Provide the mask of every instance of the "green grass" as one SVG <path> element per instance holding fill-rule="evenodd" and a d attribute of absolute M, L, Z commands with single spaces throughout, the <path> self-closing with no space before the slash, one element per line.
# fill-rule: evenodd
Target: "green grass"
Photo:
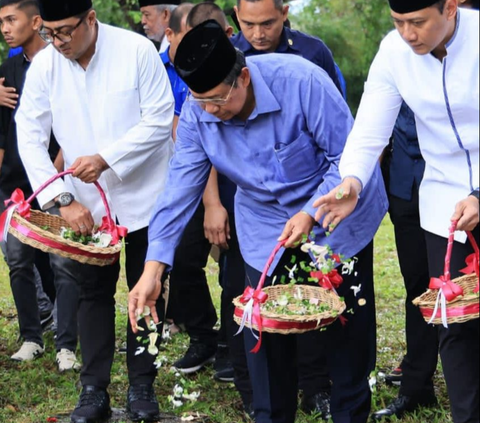
<path fill-rule="evenodd" d="M 56 371 L 54 344 L 51 336 L 46 337 L 47 354 L 33 363 L 19 364 L 12 362 L 9 358 L 17 349 L 18 328 L 13 301 L 8 284 L 8 274 L 3 260 L 0 264 L 0 423 L 35 423 L 46 422 L 48 417 L 70 413 L 75 405 L 79 391 L 78 374 L 60 374 Z M 156 385 L 162 411 L 179 416 L 188 416 L 198 413 L 202 421 L 217 423 L 238 423 L 242 420 L 241 402 L 233 387 L 214 382 L 212 369 L 208 369 L 182 382 L 170 371 L 171 365 L 185 350 L 189 341 L 185 335 L 176 335 L 160 353 L 168 359 L 160 370 Z M 399 272 L 391 224 L 386 219 L 377 235 L 375 257 L 378 333 L 378 371 L 392 369 L 400 362 L 405 349 L 404 324 L 404 294 L 403 283 Z M 434 409 L 424 409 L 401 420 L 405 423 L 447 423 L 452 421 L 449 415 L 447 394 L 440 368 L 435 382 L 440 405 Z M 109 389 L 112 399 L 112 407 L 124 409 L 127 384 L 127 374 L 124 356 L 117 353 L 112 374 L 112 383 Z M 201 393 L 199 401 L 174 410 L 168 399 L 175 385 L 180 382 Z M 122 345 L 125 339 L 126 311 L 126 282 L 123 275 L 118 284 L 117 305 L 117 346 Z M 380 381 L 376 387 L 372 406 L 374 410 L 383 407 L 398 394 L 398 388 L 388 387 Z M 217 271 L 215 263 L 210 263 L 207 270 L 212 293 L 218 308 L 219 304 L 219 289 L 216 279 Z M 308 423 L 319 422 L 317 418 L 299 414 L 297 423 Z"/>

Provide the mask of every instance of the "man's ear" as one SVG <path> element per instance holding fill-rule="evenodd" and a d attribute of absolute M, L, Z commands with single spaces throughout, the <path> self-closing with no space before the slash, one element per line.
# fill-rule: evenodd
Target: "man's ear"
<path fill-rule="evenodd" d="M 225 32 L 228 38 L 231 38 L 233 34 L 234 30 L 232 26 L 228 26 Z"/>
<path fill-rule="evenodd" d="M 447 0 L 447 2 L 445 6 L 446 13 L 449 20 L 455 18 L 457 14 L 458 8 L 458 4 L 456 0 Z"/>
<path fill-rule="evenodd" d="M 35 31 L 39 31 L 41 28 L 43 24 L 43 21 L 40 15 L 35 15 L 33 18 L 33 30 Z"/>
<path fill-rule="evenodd" d="M 97 19 L 96 12 L 95 10 L 91 10 L 88 14 L 86 21 L 87 21 L 88 25 L 93 26 L 96 24 Z"/>
<path fill-rule="evenodd" d="M 284 22 L 288 19 L 289 9 L 290 6 L 288 5 L 284 5 L 283 8 L 283 13 L 282 11 L 283 17 Z"/>
<path fill-rule="evenodd" d="M 241 84 L 243 88 L 247 88 L 250 85 L 251 81 L 251 76 L 248 67 L 244 67 L 241 72 L 241 73 L 239 77 L 240 84 Z"/>
<path fill-rule="evenodd" d="M 171 43 L 172 37 L 173 39 L 174 34 L 173 30 L 170 28 L 166 28 L 165 32 L 165 36 L 166 36 L 169 43 Z"/>

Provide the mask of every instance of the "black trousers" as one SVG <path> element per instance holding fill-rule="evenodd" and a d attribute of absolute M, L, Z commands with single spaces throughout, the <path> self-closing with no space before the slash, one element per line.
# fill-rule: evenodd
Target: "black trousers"
<path fill-rule="evenodd" d="M 333 382 L 331 404 L 334 423 L 363 423 L 367 422 L 371 406 L 371 393 L 368 382 L 369 375 L 375 367 L 376 355 L 376 328 L 373 277 L 373 242 L 356 255 L 358 260 L 354 274 L 344 277 L 344 282 L 337 293 L 345 298 L 347 309 L 353 309 L 354 314 L 347 314 L 348 322 L 344 327 L 338 320 L 319 336 L 318 341 L 326 345 L 329 372 Z M 298 379 L 298 337 L 293 335 L 280 335 L 264 333 L 262 348 L 258 354 L 247 353 L 248 364 L 254 392 L 254 405 L 257 423 L 294 423 L 297 409 Z M 298 261 L 310 261 L 309 257 L 298 251 L 286 251 L 271 278 L 266 281 L 271 285 L 273 277 L 285 274 L 285 266 L 290 264 L 291 256 L 295 255 Z M 246 351 L 250 351 L 257 342 L 249 330 L 245 330 L 244 334 Z M 258 281 L 261 276 L 260 272 L 247 265 L 247 276 L 250 281 Z M 359 296 L 355 297 L 352 289 L 353 285 L 362 287 Z M 358 302 L 360 298 L 366 299 L 366 305 L 360 306 Z"/>
<path fill-rule="evenodd" d="M 110 376 L 115 350 L 115 301 L 116 285 L 119 277 L 120 267 L 119 262 L 109 266 L 101 267 L 82 264 L 56 256 L 55 260 L 62 264 L 77 276 L 80 292 L 80 298 L 78 312 L 79 330 L 83 364 L 81 375 L 82 385 L 93 385 L 106 389 L 110 383 Z M 127 360 L 129 380 L 130 384 L 153 384 L 157 371 L 154 365 L 155 357 L 146 352 L 136 357 L 135 352 L 139 345 L 129 323 L 127 323 Z M 142 274 L 148 245 L 148 227 L 129 234 L 126 239 L 126 270 L 129 289 L 133 288 Z M 161 321 L 164 320 L 165 303 L 162 296 L 157 302 L 157 312 Z M 160 324 L 159 331 L 163 330 Z"/>
<path fill-rule="evenodd" d="M 479 371 L 480 347 L 479 343 L 480 331 L 479 319 L 460 324 L 451 324 L 447 329 L 442 326 L 438 326 L 440 346 L 440 353 L 450 401 L 452 414 L 454 423 L 478 423 L 480 419 L 479 400 Z M 447 246 L 447 239 L 430 233 L 426 233 L 430 275 L 435 278 L 443 275 L 445 257 Z M 469 243 L 464 244 L 455 241 L 451 262 L 451 272 L 452 278 L 460 276 L 459 269 L 465 268 L 465 258 L 474 251 Z M 479 226 L 473 231 L 478 244 L 480 236 Z"/>
<path fill-rule="evenodd" d="M 234 310 L 233 299 L 243 294 L 245 287 L 245 264 L 239 247 L 235 224 L 235 214 L 229 214 L 231 233 L 231 238 L 229 242 L 229 250 L 222 253 L 220 260 L 220 284 L 222 288 L 221 314 L 222 326 L 226 328 L 227 340 L 230 352 L 230 358 L 235 371 L 235 385 L 245 404 L 250 404 L 253 400 L 253 393 L 247 365 L 247 359 L 245 350 L 243 332 L 236 336 L 239 327 L 233 318 Z M 298 369 L 299 388 L 307 396 L 315 395 L 321 391 L 330 391 L 331 385 L 328 370 L 325 346 L 320 332 L 310 332 L 297 337 L 299 358 Z"/>
<path fill-rule="evenodd" d="M 433 383 L 433 376 L 436 370 L 438 362 L 438 333 L 437 328 L 426 323 L 418 307 L 414 306 L 412 301 L 426 291 L 430 280 L 429 275 L 427 249 L 424 230 L 420 226 L 418 191 L 414 186 L 411 201 L 404 200 L 394 196 L 390 195 L 390 216 L 394 226 L 396 244 L 400 267 L 407 293 L 405 306 L 406 318 L 406 339 L 407 351 L 401 365 L 403 373 L 402 384 L 400 390 L 401 395 L 420 397 L 433 394 L 434 390 Z"/>
<path fill-rule="evenodd" d="M 34 342 L 43 346 L 43 340 L 37 298 L 34 269 L 36 258 L 36 250 L 29 246 L 21 243 L 14 235 L 9 235 L 7 241 L 7 260 L 10 271 L 10 283 L 17 310 L 21 337 L 26 341 Z M 76 276 L 63 266 L 56 265 L 52 255 L 51 265 L 54 276 L 54 280 L 57 302 L 58 321 L 56 335 L 56 347 L 57 351 L 64 348 L 73 351 L 77 349 L 77 319 L 76 310 L 78 302 L 78 290 L 76 282 Z"/>
<path fill-rule="evenodd" d="M 170 276 L 170 292 L 168 314 L 177 324 L 184 324 L 192 342 L 217 343 L 217 332 L 213 329 L 217 321 L 217 314 L 211 298 L 205 271 L 211 247 L 204 234 L 204 208 L 201 204 L 185 229 L 180 243 L 176 250 L 174 262 Z"/>

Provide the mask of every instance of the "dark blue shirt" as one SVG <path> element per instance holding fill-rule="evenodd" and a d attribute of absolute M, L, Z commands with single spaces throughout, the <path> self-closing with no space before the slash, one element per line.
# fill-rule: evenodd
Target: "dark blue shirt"
<path fill-rule="evenodd" d="M 161 59 L 165 66 L 170 82 L 174 97 L 175 103 L 175 115 L 178 116 L 180 115 L 183 105 L 188 95 L 188 87 L 184 81 L 180 77 L 177 73 L 173 65 L 170 60 L 169 55 L 170 47 L 166 51 L 160 54 Z"/>
<path fill-rule="evenodd" d="M 419 146 L 414 113 L 404 102 L 397 119 L 393 134 L 393 149 L 390 167 L 390 177 L 389 190 L 390 194 L 402 199 L 410 201 L 412 198 L 412 190 L 415 185 L 418 189 L 423 177 L 425 166 L 425 162 L 422 156 Z"/>
<path fill-rule="evenodd" d="M 340 84 L 334 60 L 331 52 L 327 46 L 320 39 L 286 27 L 284 27 L 279 44 L 275 53 L 285 53 L 294 54 L 302 57 L 317 65 L 326 71 L 337 87 L 342 93 L 342 88 Z M 234 46 L 244 52 L 246 56 L 250 56 L 260 54 L 265 54 L 265 52 L 256 50 L 246 39 L 241 31 L 231 39 Z"/>
<path fill-rule="evenodd" d="M 15 56 L 23 52 L 23 48 L 21 47 L 16 47 L 18 48 L 14 48 L 10 49 L 8 56 L 8 58 L 14 57 Z"/>

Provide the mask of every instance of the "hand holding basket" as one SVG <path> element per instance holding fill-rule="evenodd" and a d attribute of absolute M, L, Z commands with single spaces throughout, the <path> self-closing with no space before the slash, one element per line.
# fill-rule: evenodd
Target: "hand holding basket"
<path fill-rule="evenodd" d="M 263 272 L 257 288 L 248 287 L 242 296 L 238 297 L 234 300 L 235 309 L 234 318 L 240 328 L 238 334 L 245 327 L 259 331 L 259 336 L 254 334 L 258 341 L 252 352 L 256 353 L 260 350 L 263 332 L 287 335 L 292 334 L 299 334 L 319 329 L 332 323 L 346 310 L 346 305 L 335 292 L 318 286 L 302 285 L 278 285 L 264 288 L 268 272 L 277 254 L 287 242 L 283 241 L 276 246 L 269 259 Z M 275 300 L 287 294 L 292 297 L 296 294 L 307 300 L 314 300 L 319 304 L 324 304 L 328 306 L 328 310 L 320 311 L 316 314 L 304 315 L 279 314 L 278 312 L 264 310 L 262 306 L 269 300 Z"/>
<path fill-rule="evenodd" d="M 467 257 L 466 262 L 468 266 L 460 271 L 466 275 L 452 280 L 451 281 L 450 264 L 454 243 L 454 235 L 456 230 L 457 222 L 455 222 L 451 225 L 445 262 L 444 274 L 438 278 L 431 278 L 429 290 L 419 297 L 414 300 L 413 304 L 419 306 L 425 320 L 429 323 L 446 327 L 450 324 L 457 323 L 462 323 L 479 318 L 480 305 L 479 304 L 479 248 L 472 233 L 467 232 L 468 237 L 474 249 L 474 253 Z"/>
<path fill-rule="evenodd" d="M 72 259 L 84 264 L 103 266 L 112 264 L 118 260 L 122 247 L 122 240 L 127 234 L 126 228 L 117 226 L 113 220 L 105 193 L 98 182 L 94 183 L 100 194 L 106 213 L 99 231 L 112 235 L 112 243 L 106 247 L 101 247 L 90 245 L 86 245 L 66 239 L 61 236 L 61 228 L 69 228 L 68 224 L 62 217 L 30 209 L 31 202 L 46 188 L 52 183 L 63 176 L 70 175 L 74 171 L 68 170 L 52 177 L 44 184 L 29 198 L 25 200 L 23 192 L 18 189 L 14 192 L 11 199 L 7 201 L 6 205 L 13 203 L 2 215 L 0 219 L 0 235 L 10 233 L 23 243 L 48 253 L 56 254 L 66 258 Z"/>

